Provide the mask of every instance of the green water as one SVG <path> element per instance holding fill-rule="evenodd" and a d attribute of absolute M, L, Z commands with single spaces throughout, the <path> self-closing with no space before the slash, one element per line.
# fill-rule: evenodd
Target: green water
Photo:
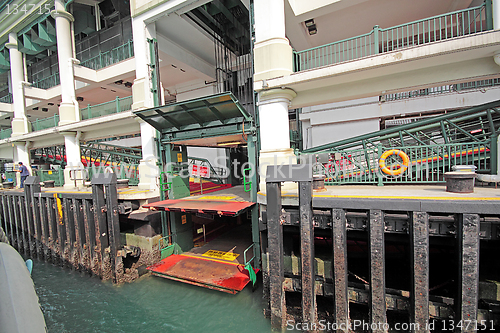
<path fill-rule="evenodd" d="M 40 261 L 34 261 L 33 279 L 44 315 L 49 333 L 75 332 L 129 332 L 133 333 L 144 332 L 197 332 L 216 333 L 235 332 L 239 333 L 252 332 L 271 332 L 270 323 L 262 314 L 262 286 L 253 292 L 249 286 L 236 296 L 147 275 L 132 283 L 117 286 L 110 283 Z"/>

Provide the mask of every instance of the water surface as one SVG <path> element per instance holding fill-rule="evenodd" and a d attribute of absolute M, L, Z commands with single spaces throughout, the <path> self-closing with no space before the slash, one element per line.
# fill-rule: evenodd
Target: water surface
<path fill-rule="evenodd" d="M 117 286 L 79 273 L 36 260 L 34 262 L 33 278 L 49 333 L 75 332 L 129 332 L 133 333 L 144 332 L 194 332 L 215 333 L 236 332 L 240 333 L 271 332 L 269 320 L 264 318 L 262 308 L 262 287 L 257 288 L 254 293 L 249 285 L 237 295 L 233 295 L 207 289 L 148 275 L 144 276 L 132 283 Z"/>

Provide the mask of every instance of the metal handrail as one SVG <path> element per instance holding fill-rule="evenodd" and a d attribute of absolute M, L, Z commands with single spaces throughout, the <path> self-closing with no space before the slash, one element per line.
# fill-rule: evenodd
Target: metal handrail
<path fill-rule="evenodd" d="M 330 65 L 361 58 L 384 52 L 389 52 L 397 49 L 401 49 L 433 42 L 485 31 L 492 29 L 490 22 L 492 14 L 485 4 L 482 5 L 439 15 L 382 29 L 377 25 L 370 32 L 353 37 L 300 51 L 294 51 L 294 72 Z"/>
<path fill-rule="evenodd" d="M 82 61 L 80 64 L 81 66 L 96 70 L 101 69 L 119 62 L 134 56 L 133 41 L 129 40 L 123 44 L 109 51 L 100 53 L 98 55 L 86 60 Z"/>
<path fill-rule="evenodd" d="M 31 122 L 32 131 L 38 131 L 50 128 L 57 127 L 59 122 L 59 116 L 57 113 L 53 116 L 48 118 L 39 119 L 35 119 L 37 120 Z"/>
<path fill-rule="evenodd" d="M 121 98 L 117 96 L 114 100 L 98 104 L 93 105 L 87 104 L 89 105 L 85 108 L 80 109 L 82 120 L 90 119 L 100 117 L 106 115 L 123 112 L 124 111 L 131 110 L 132 102 L 132 96 L 129 96 Z"/>

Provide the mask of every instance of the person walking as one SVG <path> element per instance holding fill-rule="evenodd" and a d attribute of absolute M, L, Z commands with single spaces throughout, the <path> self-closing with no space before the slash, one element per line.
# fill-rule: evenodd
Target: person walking
<path fill-rule="evenodd" d="M 24 183 L 27 177 L 31 175 L 30 174 L 28 168 L 25 166 L 24 166 L 22 162 L 19 162 L 19 169 L 18 171 L 20 172 L 21 180 L 20 188 L 24 188 Z"/>

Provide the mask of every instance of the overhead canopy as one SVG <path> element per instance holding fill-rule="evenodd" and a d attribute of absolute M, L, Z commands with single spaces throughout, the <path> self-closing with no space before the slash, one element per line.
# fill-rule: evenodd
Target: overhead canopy
<path fill-rule="evenodd" d="M 154 127 L 162 133 L 162 139 L 172 142 L 177 138 L 182 140 L 218 136 L 230 135 L 249 131 L 252 120 L 251 116 L 230 92 L 195 99 L 152 108 L 144 110 L 134 111 L 136 115 Z"/>

